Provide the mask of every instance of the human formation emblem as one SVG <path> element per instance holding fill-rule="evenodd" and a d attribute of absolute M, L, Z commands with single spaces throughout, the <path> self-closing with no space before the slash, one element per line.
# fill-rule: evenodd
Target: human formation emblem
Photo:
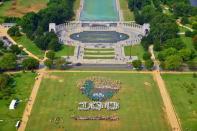
<path fill-rule="evenodd" d="M 90 99 L 90 101 L 82 101 L 78 103 L 78 110 L 83 111 L 96 110 L 98 111 L 103 110 L 114 111 L 119 109 L 120 107 L 120 106 L 119 102 L 113 101 L 109 101 L 112 97 L 118 93 L 121 87 L 121 82 L 118 80 L 112 80 L 106 77 L 91 76 L 93 77 L 88 77 L 84 79 L 77 81 L 77 86 L 83 95 L 84 95 Z M 116 116 L 98 116 L 92 117 L 88 116 L 86 117 L 75 117 L 75 119 L 80 120 L 103 120 L 107 120 L 105 119 L 112 120 L 116 120 L 119 118 Z"/>

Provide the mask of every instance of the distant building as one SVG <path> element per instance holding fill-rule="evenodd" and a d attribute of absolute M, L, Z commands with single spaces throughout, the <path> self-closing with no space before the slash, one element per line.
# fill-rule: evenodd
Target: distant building
<path fill-rule="evenodd" d="M 3 41 L 5 47 L 9 47 L 14 44 L 5 36 L 1 37 L 0 36 L 0 40 Z"/>
<path fill-rule="evenodd" d="M 16 25 L 16 23 L 2 23 L 1 25 L 6 28 L 8 28 L 12 27 Z"/>

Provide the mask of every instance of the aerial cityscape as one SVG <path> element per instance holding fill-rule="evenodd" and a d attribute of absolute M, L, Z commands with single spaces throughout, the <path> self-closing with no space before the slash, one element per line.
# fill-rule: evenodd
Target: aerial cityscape
<path fill-rule="evenodd" d="M 197 131 L 197 0 L 0 0 L 0 131 L 115 131 Z"/>

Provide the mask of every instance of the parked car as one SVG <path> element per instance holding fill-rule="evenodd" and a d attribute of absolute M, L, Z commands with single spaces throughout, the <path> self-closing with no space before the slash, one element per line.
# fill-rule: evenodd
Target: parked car
<path fill-rule="evenodd" d="M 79 63 L 74 64 L 77 66 L 81 66 L 83 64 Z"/>

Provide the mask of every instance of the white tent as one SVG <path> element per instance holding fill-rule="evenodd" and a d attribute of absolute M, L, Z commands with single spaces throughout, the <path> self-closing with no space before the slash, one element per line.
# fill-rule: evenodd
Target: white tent
<path fill-rule="evenodd" d="M 12 100 L 10 104 L 9 109 L 11 110 L 15 109 L 16 103 L 17 101 L 16 100 Z"/>

